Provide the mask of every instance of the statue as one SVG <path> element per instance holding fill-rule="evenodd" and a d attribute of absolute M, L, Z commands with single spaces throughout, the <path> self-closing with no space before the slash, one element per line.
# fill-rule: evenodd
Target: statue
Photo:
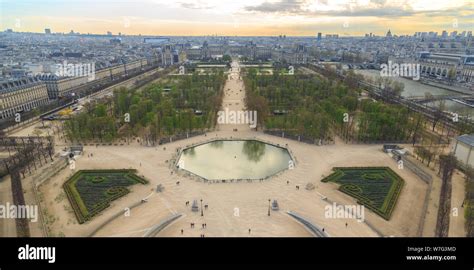
<path fill-rule="evenodd" d="M 193 200 L 193 203 L 191 209 L 193 212 L 197 212 L 199 211 L 199 207 L 197 201 L 198 200 Z"/>
<path fill-rule="evenodd" d="M 273 211 L 277 211 L 279 210 L 279 206 L 277 200 L 273 200 L 271 207 Z"/>

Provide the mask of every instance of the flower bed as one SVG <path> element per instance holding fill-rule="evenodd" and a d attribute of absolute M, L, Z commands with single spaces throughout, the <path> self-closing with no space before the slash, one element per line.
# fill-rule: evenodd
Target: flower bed
<path fill-rule="evenodd" d="M 404 180 L 388 167 L 334 167 L 334 173 L 321 180 L 323 182 L 334 182 L 340 184 L 339 190 L 357 199 L 358 203 L 363 205 L 383 218 L 389 220 L 397 201 L 399 195 L 404 184 Z"/>
<path fill-rule="evenodd" d="M 81 224 L 89 220 L 94 216 L 109 206 L 110 202 L 127 194 L 131 191 L 126 187 L 139 183 L 147 185 L 148 181 L 140 177 L 135 174 L 136 170 L 125 169 L 127 170 L 82 170 L 77 172 L 68 180 L 64 183 L 63 187 L 74 211 L 79 223 Z"/>

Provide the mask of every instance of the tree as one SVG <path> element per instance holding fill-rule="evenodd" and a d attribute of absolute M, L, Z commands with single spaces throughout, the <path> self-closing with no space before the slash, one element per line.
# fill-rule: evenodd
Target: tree
<path fill-rule="evenodd" d="M 470 166 L 468 166 L 465 170 L 466 190 L 465 199 L 463 203 L 463 207 L 465 208 L 465 217 L 466 223 L 465 225 L 468 237 L 474 237 L 474 169 Z"/>
<path fill-rule="evenodd" d="M 438 122 L 440 121 L 444 114 L 444 112 L 446 108 L 445 102 L 444 100 L 440 100 L 434 110 L 433 115 L 432 127 L 432 131 L 435 131 L 435 128 Z"/>
<path fill-rule="evenodd" d="M 116 139 L 118 137 L 136 135 L 142 136 L 148 141 L 154 142 L 162 135 L 170 135 L 183 132 L 190 132 L 196 129 L 202 129 L 214 125 L 209 120 L 219 108 L 222 98 L 222 90 L 225 80 L 223 72 L 216 72 L 210 75 L 181 76 L 177 78 L 173 78 L 159 83 L 153 83 L 141 89 L 131 89 L 121 88 L 114 91 L 114 95 L 110 102 L 106 100 L 99 104 L 87 104 L 85 112 L 73 117 L 65 123 L 66 133 L 69 139 L 88 140 L 97 138 L 104 140 Z M 206 112 L 197 120 L 193 111 L 197 109 Z M 170 93 L 163 94 L 162 88 L 171 88 Z M 130 121 L 126 122 L 124 113 L 130 113 Z"/>
<path fill-rule="evenodd" d="M 420 133 L 420 129 L 422 126 L 422 120 L 423 116 L 421 114 L 417 113 L 415 115 L 416 123 L 413 130 L 411 134 L 412 134 L 412 145 L 415 146 L 416 141 Z"/>
<path fill-rule="evenodd" d="M 444 237 L 448 236 L 449 228 L 449 223 L 451 207 L 451 181 L 453 173 L 457 165 L 457 158 L 452 154 L 448 155 L 440 155 L 439 157 L 440 165 L 438 174 L 442 173 L 441 174 L 441 180 L 442 180 L 440 201 L 439 205 L 437 223 L 435 235 L 439 237 Z"/>
<path fill-rule="evenodd" d="M 450 68 L 447 75 L 449 81 L 453 81 L 456 77 L 456 69 L 454 68 Z"/>
<path fill-rule="evenodd" d="M 231 62 L 232 60 L 231 56 L 226 54 L 224 56 L 223 54 L 222 61 L 227 62 Z"/>

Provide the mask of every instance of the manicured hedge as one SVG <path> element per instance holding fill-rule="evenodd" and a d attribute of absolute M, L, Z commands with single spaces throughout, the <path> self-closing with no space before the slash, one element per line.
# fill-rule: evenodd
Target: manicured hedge
<path fill-rule="evenodd" d="M 385 219 L 389 220 L 404 184 L 404 180 L 388 167 L 333 167 L 334 173 L 321 180 L 323 182 L 334 182 L 340 184 L 339 190 L 357 199 L 357 203 L 361 204 Z"/>
<path fill-rule="evenodd" d="M 465 217 L 466 235 L 468 237 L 474 237 L 474 201 L 472 201 L 468 199 L 467 198 L 464 207 L 465 208 L 464 213 Z"/>
<path fill-rule="evenodd" d="M 63 187 L 74 211 L 79 223 L 81 224 L 89 220 L 94 216 L 109 206 L 110 202 L 129 193 L 128 186 L 138 183 L 147 184 L 148 181 L 136 175 L 136 170 L 127 169 L 121 170 L 82 170 L 77 172 L 68 180 L 64 183 Z"/>

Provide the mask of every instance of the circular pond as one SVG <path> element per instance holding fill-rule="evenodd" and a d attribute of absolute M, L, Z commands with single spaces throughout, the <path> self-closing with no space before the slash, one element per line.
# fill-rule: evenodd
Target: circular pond
<path fill-rule="evenodd" d="M 291 156 L 286 148 L 276 146 L 254 140 L 219 140 L 192 147 L 183 150 L 177 164 L 179 168 L 190 172 L 206 179 L 213 180 L 248 179 L 262 179 L 275 174 L 292 166 L 293 162 Z"/>

